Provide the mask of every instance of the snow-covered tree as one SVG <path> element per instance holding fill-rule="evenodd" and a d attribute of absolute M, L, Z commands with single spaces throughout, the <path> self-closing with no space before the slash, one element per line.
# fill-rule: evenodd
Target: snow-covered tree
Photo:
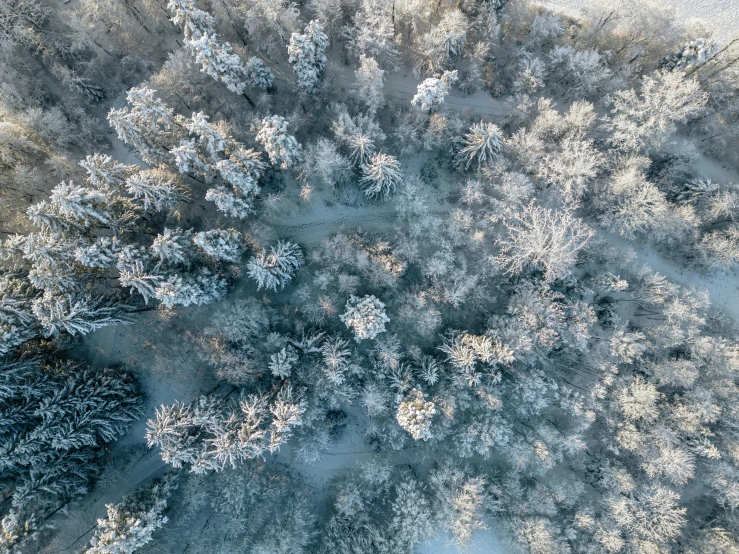
<path fill-rule="evenodd" d="M 73 335 L 79 334 L 83 335 L 109 325 L 130 323 L 132 321 L 125 314 L 121 306 L 109 305 L 101 298 L 94 298 L 88 295 L 71 295 L 65 294 L 55 295 L 47 291 L 33 302 L 33 313 L 39 322 L 46 337 L 58 336 L 62 331 Z"/>
<path fill-rule="evenodd" d="M 194 234 L 192 240 L 193 244 L 207 254 L 215 259 L 235 263 L 239 261 L 244 249 L 244 242 L 243 235 L 239 232 L 233 229 L 224 230 L 222 229 L 212 229 L 214 230 L 205 231 Z"/>
<path fill-rule="evenodd" d="M 270 68 L 265 64 L 263 60 L 253 55 L 247 62 L 245 66 L 245 73 L 247 85 L 253 88 L 258 88 L 265 91 L 271 87 L 274 80 L 274 76 Z"/>
<path fill-rule="evenodd" d="M 399 404 L 396 414 L 396 418 L 400 426 L 410 433 L 413 438 L 417 440 L 429 440 L 433 435 L 431 431 L 431 425 L 433 417 L 436 412 L 435 404 L 430 401 L 426 401 L 422 392 L 417 389 L 413 389 L 405 400 Z"/>
<path fill-rule="evenodd" d="M 241 219 L 245 218 L 255 211 L 252 201 L 236 194 L 222 185 L 220 185 L 210 189 L 206 192 L 205 199 L 214 203 L 218 209 L 227 215 Z"/>
<path fill-rule="evenodd" d="M 172 477 L 166 477 L 162 480 L 154 482 L 128 495 L 118 504 L 106 504 L 107 517 L 97 521 L 97 526 L 85 554 L 132 554 L 145 545 L 152 541 L 152 534 L 167 522 L 167 517 L 163 515 L 174 484 Z"/>
<path fill-rule="evenodd" d="M 13 484 L 13 505 L 43 514 L 45 508 L 59 499 L 68 499 L 85 491 L 97 468 L 96 453 L 107 443 L 122 435 L 141 414 L 141 401 L 131 376 L 121 371 L 105 369 L 93 371 L 81 363 L 64 363 L 31 358 L 18 362 L 0 361 L 0 445 L 4 454 L 0 468 L 3 480 Z"/>
<path fill-rule="evenodd" d="M 365 339 L 373 339 L 380 333 L 385 332 L 385 323 L 390 321 L 385 312 L 385 304 L 372 295 L 367 295 L 361 298 L 351 295 L 346 305 L 344 314 L 340 316 L 341 321 L 345 324 L 347 328 L 352 329 L 355 335 L 355 340 L 358 342 Z"/>
<path fill-rule="evenodd" d="M 444 12 L 438 24 L 420 38 L 418 48 L 418 54 L 421 60 L 421 68 L 431 73 L 438 72 L 451 68 L 462 54 L 466 43 L 469 26 L 469 21 L 463 12 L 457 9 L 453 9 Z"/>
<path fill-rule="evenodd" d="M 182 28 L 186 40 L 196 39 L 212 29 L 215 23 L 213 17 L 206 12 L 199 9 L 195 6 L 195 0 L 169 0 L 167 8 L 173 15 L 172 22 Z"/>
<path fill-rule="evenodd" d="M 382 68 L 389 69 L 396 66 L 400 54 L 397 48 L 396 35 L 391 7 L 379 0 L 363 0 L 359 9 L 355 15 L 352 27 L 345 31 L 348 38 L 348 46 L 351 52 L 358 58 L 363 55 L 377 61 Z"/>
<path fill-rule="evenodd" d="M 140 170 L 127 178 L 124 185 L 125 191 L 142 204 L 143 210 L 161 212 L 174 209 L 175 205 L 186 198 L 182 192 L 173 175 L 163 168 Z"/>
<path fill-rule="evenodd" d="M 155 164 L 166 160 L 167 148 L 172 141 L 175 129 L 175 120 L 173 112 L 161 99 L 154 97 L 155 90 L 143 87 L 134 87 L 127 92 L 127 107 L 109 110 L 108 121 L 116 132 L 119 139 L 136 150 L 145 162 Z"/>
<path fill-rule="evenodd" d="M 463 147 L 458 153 L 456 159 L 457 164 L 467 169 L 475 162 L 478 169 L 484 164 L 494 162 L 497 158 L 502 147 L 503 135 L 500 129 L 496 124 L 482 122 L 474 124 L 465 136 L 463 142 Z"/>
<path fill-rule="evenodd" d="M 661 147 L 670 132 L 674 131 L 676 125 L 700 114 L 707 103 L 708 97 L 697 80 L 692 78 L 686 78 L 679 72 L 660 71 L 654 74 L 643 76 L 640 93 L 633 89 L 619 91 L 612 96 L 613 110 L 609 126 L 612 131 L 612 141 L 621 148 L 638 151 L 652 151 Z"/>
<path fill-rule="evenodd" d="M 564 277 L 575 264 L 579 252 L 588 244 L 594 233 L 587 225 L 567 211 L 556 211 L 536 206 L 531 202 L 519 212 L 514 213 L 504 221 L 508 235 L 497 240 L 502 250 L 498 260 L 508 268 L 510 272 L 518 273 L 527 267 L 542 271 L 545 281 L 553 281 Z"/>
<path fill-rule="evenodd" d="M 87 171 L 88 175 L 87 179 L 90 184 L 99 189 L 108 190 L 119 190 L 123 188 L 125 181 L 139 169 L 138 167 L 124 164 L 116 161 L 110 156 L 105 154 L 94 154 L 88 156 L 78 164 Z"/>
<path fill-rule="evenodd" d="M 322 78 L 326 60 L 325 51 L 329 42 L 327 35 L 323 31 L 323 26 L 317 21 L 310 21 L 305 28 L 304 34 L 293 33 L 288 48 L 289 60 L 298 79 L 298 86 L 301 91 L 308 93 L 313 92 Z"/>
<path fill-rule="evenodd" d="M 452 71 L 447 71 L 439 78 L 428 78 L 418 85 L 416 95 L 411 99 L 411 104 L 415 106 L 419 106 L 423 111 L 430 112 L 436 109 L 443 104 L 446 97 L 449 93 L 452 85 L 457 79 L 457 70 Z"/>
<path fill-rule="evenodd" d="M 293 136 L 288 134 L 287 129 L 289 124 L 287 120 L 281 116 L 273 115 L 262 120 L 260 129 L 255 138 L 265 149 L 269 157 L 272 164 L 285 168 L 292 166 L 300 159 L 301 151 L 301 146 Z"/>
<path fill-rule="evenodd" d="M 249 276 L 257 281 L 258 289 L 264 288 L 275 291 L 279 288 L 283 289 L 291 280 L 296 271 L 302 267 L 304 260 L 302 252 L 298 245 L 287 241 L 280 241 L 274 246 L 270 247 L 269 251 L 265 250 L 252 257 L 247 264 Z"/>
<path fill-rule="evenodd" d="M 396 158 L 388 154 L 382 153 L 376 153 L 362 167 L 362 177 L 359 182 L 363 187 L 365 195 L 370 198 L 381 197 L 387 199 L 396 189 L 402 183 L 403 177 L 400 165 Z"/>
<path fill-rule="evenodd" d="M 360 55 L 360 66 L 355 71 L 355 76 L 358 88 L 357 93 L 358 98 L 366 105 L 369 113 L 374 114 L 378 109 L 383 107 L 385 103 L 383 91 L 383 81 L 385 71 L 381 69 L 377 61 L 364 55 Z"/>

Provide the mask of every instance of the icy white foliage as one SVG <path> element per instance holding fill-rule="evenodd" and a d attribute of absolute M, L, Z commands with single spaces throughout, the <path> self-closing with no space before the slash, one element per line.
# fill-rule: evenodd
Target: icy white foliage
<path fill-rule="evenodd" d="M 278 114 L 262 119 L 260 129 L 255 138 L 265 149 L 272 163 L 286 169 L 299 161 L 301 153 L 301 146 L 293 136 L 288 134 L 287 129 L 289 124 L 287 120 Z"/>
<path fill-rule="evenodd" d="M 359 182 L 363 187 L 365 195 L 370 198 L 381 197 L 387 199 L 403 181 L 403 175 L 401 169 L 400 164 L 395 157 L 384 153 L 376 153 L 362 167 L 362 177 Z"/>
<path fill-rule="evenodd" d="M 166 106 L 162 100 L 154 97 L 156 91 L 143 87 L 134 87 L 127 92 L 127 102 L 128 106 L 120 109 L 110 109 L 108 116 L 108 121 L 122 141 L 136 150 L 145 162 L 155 164 L 165 159 L 164 147 L 170 141 L 175 125 L 175 121 L 172 109 Z"/>
<path fill-rule="evenodd" d="M 78 246 L 75 250 L 74 257 L 77 262 L 87 267 L 96 268 L 102 268 L 110 266 L 116 261 L 118 251 L 120 248 L 120 243 L 116 237 L 100 237 L 94 242 L 85 246 Z"/>
<path fill-rule="evenodd" d="M 289 62 L 293 65 L 293 69 L 297 76 L 299 89 L 305 92 L 312 92 L 317 86 L 322 77 L 326 61 L 325 51 L 329 42 L 327 35 L 323 31 L 323 26 L 317 21 L 310 21 L 306 27 L 303 34 L 296 33 L 292 34 L 288 48 Z"/>
<path fill-rule="evenodd" d="M 418 85 L 416 95 L 411 99 L 411 104 L 415 106 L 419 106 L 422 110 L 430 112 L 442 105 L 451 88 L 451 86 L 458 78 L 456 69 L 455 71 L 447 71 L 439 78 L 428 78 Z"/>
<path fill-rule="evenodd" d="M 209 30 L 214 26 L 214 20 L 210 14 L 198 9 L 195 5 L 195 0 L 169 0 L 167 8 L 173 15 L 172 22 L 182 27 L 186 40 L 196 39 Z"/>
<path fill-rule="evenodd" d="M 540 58 L 527 56 L 521 61 L 517 76 L 513 83 L 514 91 L 525 93 L 533 93 L 540 89 L 544 86 L 545 64 Z"/>
<path fill-rule="evenodd" d="M 269 369 L 274 376 L 284 379 L 289 377 L 293 368 L 299 359 L 292 347 L 284 347 L 278 352 L 271 355 L 270 360 Z"/>
<path fill-rule="evenodd" d="M 251 87 L 260 89 L 266 91 L 271 87 L 274 80 L 274 76 L 270 68 L 265 64 L 263 60 L 257 57 L 250 57 L 245 66 L 245 75 L 247 84 Z"/>
<path fill-rule="evenodd" d="M 87 179 L 90 184 L 97 188 L 106 190 L 123 188 L 125 180 L 133 173 L 139 169 L 138 167 L 126 165 L 116 161 L 110 155 L 100 154 L 89 155 L 83 160 L 78 163 L 87 171 L 88 175 Z"/>
<path fill-rule="evenodd" d="M 209 166 L 206 161 L 201 158 L 199 150 L 194 139 L 183 139 L 178 146 L 171 149 L 170 153 L 179 172 L 184 173 L 206 174 L 209 170 Z"/>
<path fill-rule="evenodd" d="M 520 210 L 504 220 L 508 235 L 497 240 L 502 252 L 497 259 L 513 273 L 519 273 L 527 267 L 543 271 L 544 280 L 551 281 L 563 278 L 575 264 L 579 252 L 587 245 L 594 234 L 593 230 L 580 220 L 567 211 L 556 211 L 536 206 L 532 202 Z"/>
<path fill-rule="evenodd" d="M 185 126 L 189 133 L 198 137 L 198 141 L 201 146 L 208 154 L 212 163 L 214 163 L 220 160 L 220 154 L 223 153 L 227 145 L 227 138 L 219 128 L 209 122 L 209 117 L 202 112 L 192 113 L 192 117 L 187 122 Z"/>
<path fill-rule="evenodd" d="M 276 292 L 278 288 L 283 289 L 291 280 L 296 271 L 304 264 L 303 254 L 299 246 L 288 241 L 278 241 L 277 245 L 270 247 L 269 251 L 265 250 L 252 257 L 247 264 L 249 276 L 257 281 L 258 289 L 265 288 Z"/>
<path fill-rule="evenodd" d="M 179 201 L 185 198 L 171 175 L 165 172 L 156 170 L 144 170 L 136 173 L 127 178 L 124 185 L 126 192 L 135 199 L 141 201 L 144 210 L 160 212 L 173 209 Z"/>
<path fill-rule="evenodd" d="M 254 150 L 239 147 L 230 154 L 228 159 L 218 161 L 215 166 L 223 179 L 237 189 L 247 198 L 254 197 L 258 192 L 258 181 L 267 165 L 261 159 L 261 155 Z"/>
<path fill-rule="evenodd" d="M 314 144 L 310 145 L 306 148 L 303 165 L 304 167 L 301 177 L 309 181 L 316 181 L 322 184 L 326 184 L 333 186 L 346 180 L 351 176 L 351 162 L 339 152 L 335 143 L 329 139 L 325 138 L 321 138 Z"/>
<path fill-rule="evenodd" d="M 169 276 L 154 289 L 155 298 L 160 301 L 165 308 L 170 309 L 177 305 L 186 306 L 207 304 L 223 297 L 226 293 L 227 285 L 225 279 L 202 266 L 196 273 L 180 275 L 174 274 Z"/>
<path fill-rule="evenodd" d="M 161 481 L 149 486 L 126 497 L 118 505 L 106 504 L 107 518 L 97 520 L 97 527 L 90 542 L 90 548 L 86 549 L 85 554 L 132 554 L 151 541 L 153 533 L 167 522 L 167 517 L 162 514 L 167 507 L 167 501 L 171 493 L 172 485 L 171 481 Z"/>
<path fill-rule="evenodd" d="M 688 71 L 694 67 L 705 63 L 718 51 L 720 46 L 718 42 L 709 38 L 700 38 L 690 41 L 685 44 L 682 49 L 667 56 L 661 61 L 661 66 L 672 71 Z"/>
<path fill-rule="evenodd" d="M 416 440 L 428 440 L 433 437 L 431 430 L 432 419 L 436 412 L 435 404 L 431 401 L 426 401 L 422 392 L 417 389 L 413 389 L 405 400 L 399 404 L 396 414 L 396 418 L 400 426 L 407 431 Z"/>
<path fill-rule="evenodd" d="M 473 124 L 469 132 L 465 135 L 462 148 L 457 155 L 457 163 L 467 169 L 475 162 L 478 169 L 483 165 L 495 161 L 498 157 L 502 146 L 503 136 L 502 132 L 496 124 L 482 122 Z"/>
<path fill-rule="evenodd" d="M 239 232 L 233 229 L 224 230 L 222 229 L 214 229 L 207 231 L 199 232 L 194 234 L 192 240 L 193 244 L 207 254 L 217 260 L 225 261 L 235 263 L 239 261 L 244 250 L 244 242 L 243 235 Z"/>
<path fill-rule="evenodd" d="M 394 24 L 390 6 L 378 0 L 363 0 L 360 8 L 354 17 L 353 28 L 346 30 L 349 39 L 348 46 L 357 58 L 363 55 L 375 59 L 384 68 L 391 68 L 395 66 L 400 55 L 397 47 Z"/>
<path fill-rule="evenodd" d="M 201 70 L 216 80 L 222 81 L 231 92 L 242 94 L 246 86 L 246 69 L 243 65 L 239 56 L 233 53 L 231 45 L 226 42 L 221 42 L 217 35 L 205 33 L 198 38 L 187 42 L 188 47 L 193 50 L 197 62 L 201 64 Z"/>
<path fill-rule="evenodd" d="M 344 314 L 340 316 L 341 321 L 349 328 L 353 330 L 357 342 L 366 339 L 374 339 L 379 334 L 385 331 L 385 323 L 390 321 L 385 312 L 385 304 L 383 303 L 373 295 L 367 295 L 361 298 L 351 295 L 346 305 Z"/>
<path fill-rule="evenodd" d="M 173 14 L 172 21 L 182 27 L 185 35 L 185 46 L 193 52 L 197 62 L 201 64 L 201 71 L 207 74 L 216 80 L 222 81 L 230 91 L 240 94 L 244 92 L 248 78 L 247 69 L 242 63 L 238 55 L 234 54 L 230 43 L 222 41 L 213 31 L 214 21 L 210 15 L 203 11 L 196 8 L 192 0 L 170 0 L 168 8 Z"/>
<path fill-rule="evenodd" d="M 230 190 L 220 185 L 210 189 L 206 192 L 205 199 L 215 203 L 217 209 L 232 217 L 236 217 L 240 219 L 244 219 L 254 211 L 253 205 L 251 201 L 235 194 Z"/>
<path fill-rule="evenodd" d="M 118 307 L 106 305 L 101 299 L 96 299 L 90 296 L 54 295 L 47 291 L 33 302 L 33 313 L 41 325 L 44 335 L 48 337 L 57 336 L 63 331 L 72 335 L 84 335 L 108 325 L 126 323 L 131 322 Z"/>
<path fill-rule="evenodd" d="M 381 69 L 377 61 L 372 58 L 361 55 L 359 67 L 355 71 L 355 75 L 358 88 L 357 94 L 359 99 L 366 104 L 367 108 L 370 113 L 374 113 L 385 104 L 385 100 L 383 92 L 383 81 L 385 71 Z"/>
<path fill-rule="evenodd" d="M 652 75 L 643 76 L 640 93 L 633 89 L 619 91 L 612 96 L 613 108 L 610 126 L 613 131 L 612 141 L 618 146 L 628 150 L 641 150 L 650 151 L 660 147 L 666 139 L 668 134 L 674 130 L 677 124 L 701 113 L 708 100 L 708 96 L 696 79 L 686 77 L 680 72 L 659 71 Z"/>

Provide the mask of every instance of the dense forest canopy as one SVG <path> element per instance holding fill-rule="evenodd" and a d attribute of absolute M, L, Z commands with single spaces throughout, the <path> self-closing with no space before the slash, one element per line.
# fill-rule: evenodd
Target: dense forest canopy
<path fill-rule="evenodd" d="M 440 543 L 451 552 L 527 553 L 732 554 L 739 552 L 739 279 L 739 40 L 718 40 L 697 23 L 680 21 L 667 8 L 646 1 L 592 2 L 575 18 L 533 0 L 0 0 L 0 547 L 2 553 L 413 554 Z"/>

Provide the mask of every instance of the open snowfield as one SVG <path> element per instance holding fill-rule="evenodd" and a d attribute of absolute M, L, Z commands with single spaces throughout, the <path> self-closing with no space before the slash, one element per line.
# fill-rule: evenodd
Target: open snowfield
<path fill-rule="evenodd" d="M 693 19 L 699 21 L 708 29 L 714 31 L 716 37 L 725 43 L 736 36 L 739 25 L 739 0 L 668 0 L 659 4 L 672 6 L 678 18 L 688 21 Z M 545 0 L 545 4 L 550 7 L 563 10 L 574 15 L 582 12 L 583 8 L 589 4 L 589 0 Z"/>

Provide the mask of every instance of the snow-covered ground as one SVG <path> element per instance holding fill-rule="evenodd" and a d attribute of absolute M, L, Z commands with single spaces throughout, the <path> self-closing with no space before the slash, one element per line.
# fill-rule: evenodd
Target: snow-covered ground
<path fill-rule="evenodd" d="M 721 42 L 726 43 L 739 34 L 739 0 L 665 0 L 661 5 L 671 6 L 679 20 L 690 22 L 690 20 L 698 20 L 709 30 L 713 31 L 715 35 Z M 561 10 L 575 16 L 581 13 L 592 0 L 543 0 L 544 4 L 551 8 Z M 613 2 L 614 6 L 619 2 Z"/>

